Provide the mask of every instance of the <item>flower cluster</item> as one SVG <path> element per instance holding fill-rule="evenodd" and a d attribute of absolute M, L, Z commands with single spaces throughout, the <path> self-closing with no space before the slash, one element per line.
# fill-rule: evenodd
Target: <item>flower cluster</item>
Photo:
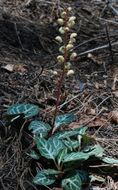
<path fill-rule="evenodd" d="M 74 61 L 77 56 L 77 53 L 73 51 L 74 45 L 74 44 L 76 41 L 77 33 L 72 32 L 73 26 L 74 28 L 76 18 L 75 16 L 71 16 L 72 9 L 73 8 L 69 7 L 64 11 L 62 11 L 61 16 L 62 17 L 58 18 L 57 22 L 60 27 L 59 26 L 59 31 L 60 35 L 55 38 L 56 41 L 62 45 L 59 47 L 59 51 L 61 54 L 57 56 L 58 63 L 60 63 L 64 65 L 64 68 L 67 74 L 67 76 L 74 74 L 74 72 L 71 68 L 71 61 Z"/>

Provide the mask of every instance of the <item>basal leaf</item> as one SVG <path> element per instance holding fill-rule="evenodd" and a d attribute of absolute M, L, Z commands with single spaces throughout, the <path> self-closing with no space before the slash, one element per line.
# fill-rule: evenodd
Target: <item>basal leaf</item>
<path fill-rule="evenodd" d="M 32 158 L 38 160 L 39 160 L 40 156 L 33 150 L 30 150 L 32 151 L 28 154 L 27 152 L 27 156 L 28 155 Z"/>
<path fill-rule="evenodd" d="M 83 126 L 79 128 L 78 127 L 79 133 L 79 135 L 84 135 L 86 133 L 87 127 L 83 127 Z"/>
<path fill-rule="evenodd" d="M 63 160 L 63 163 L 70 162 L 74 161 L 72 162 L 77 161 L 78 161 L 82 162 L 88 159 L 89 158 L 89 154 L 82 152 L 73 152 L 75 153 L 70 153 L 66 154 Z"/>
<path fill-rule="evenodd" d="M 84 135 L 85 135 L 87 128 L 88 127 L 83 127 L 79 128 L 80 130 L 80 131 L 78 135 L 78 139 L 80 146 L 81 144 L 81 140 L 82 140 Z"/>
<path fill-rule="evenodd" d="M 68 113 L 66 114 L 61 115 L 57 116 L 56 115 L 55 124 L 55 129 L 56 129 L 63 125 L 68 124 L 74 121 L 75 119 L 76 121 L 76 116 L 72 113 Z"/>
<path fill-rule="evenodd" d="M 37 135 L 39 134 L 43 134 L 43 136 L 46 136 L 49 131 L 51 130 L 51 126 L 47 123 L 42 122 L 42 121 L 35 120 L 31 122 L 28 128 L 30 129 L 28 130 L 32 130 L 33 133 Z"/>
<path fill-rule="evenodd" d="M 101 158 L 103 155 L 103 151 L 104 151 L 100 145 L 96 145 L 94 146 L 90 146 L 88 149 L 87 151 L 87 149 L 83 151 L 79 152 L 75 152 L 66 154 L 63 160 L 63 163 L 69 162 L 73 161 L 73 162 L 78 160 L 79 161 L 81 162 L 87 160 L 90 156 L 94 156 L 98 158 Z"/>
<path fill-rule="evenodd" d="M 81 170 L 77 170 L 77 174 L 80 176 L 82 183 L 83 184 L 87 183 L 89 180 L 89 176 L 87 171 Z"/>
<path fill-rule="evenodd" d="M 80 142 L 77 140 L 73 140 L 69 139 L 65 140 L 66 139 L 62 140 L 62 141 L 67 148 L 71 151 L 76 149 L 76 148 L 80 147 Z"/>
<path fill-rule="evenodd" d="M 49 143 L 53 145 L 53 147 L 55 150 L 55 156 L 57 156 L 60 151 L 65 148 L 65 147 L 62 141 L 61 140 L 56 138 L 52 136 L 52 138 L 51 136 L 48 140 Z"/>
<path fill-rule="evenodd" d="M 109 157 L 104 157 L 103 156 L 102 161 L 108 164 L 109 164 L 113 165 L 111 164 L 115 165 L 113 164 L 118 165 L 118 159 L 116 159 Z"/>
<path fill-rule="evenodd" d="M 104 150 L 100 145 L 97 145 L 93 146 L 89 146 L 88 149 L 85 149 L 82 151 L 90 156 L 94 156 L 98 158 L 101 158 L 103 156 Z"/>
<path fill-rule="evenodd" d="M 77 137 L 79 135 L 84 135 L 86 130 L 87 130 L 87 127 L 81 127 L 83 128 L 79 128 L 71 130 L 59 132 L 57 132 L 53 135 L 59 139 L 67 139 L 69 137 Z"/>
<path fill-rule="evenodd" d="M 88 178 L 88 176 L 86 172 L 82 171 L 80 172 L 78 171 L 76 172 L 67 178 L 63 180 L 62 181 L 62 186 L 64 190 L 81 190 L 82 189 L 82 185 L 87 182 Z"/>
<path fill-rule="evenodd" d="M 61 172 L 51 169 L 46 169 L 48 170 L 43 170 L 39 171 L 35 177 L 34 177 L 33 181 L 36 185 L 37 184 L 44 186 L 47 186 L 53 184 L 55 182 L 56 176 L 59 176 L 57 175 Z"/>
<path fill-rule="evenodd" d="M 60 165 L 61 164 L 64 157 L 67 153 L 67 148 L 63 148 L 65 149 L 62 149 L 59 153 L 57 157 L 58 164 Z"/>
<path fill-rule="evenodd" d="M 35 105 L 31 104 L 15 104 L 11 106 L 10 106 L 7 111 L 7 114 L 10 115 L 15 115 L 22 114 L 22 112 L 25 116 L 25 118 L 27 118 L 37 115 L 39 111 L 39 107 Z"/>
<path fill-rule="evenodd" d="M 41 155 L 48 159 L 52 159 L 54 160 L 56 156 L 57 156 L 60 151 L 61 150 L 62 150 L 64 146 L 62 142 L 57 138 L 50 138 L 47 140 L 46 140 L 43 138 L 37 138 L 36 141 L 37 147 L 40 152 Z"/>

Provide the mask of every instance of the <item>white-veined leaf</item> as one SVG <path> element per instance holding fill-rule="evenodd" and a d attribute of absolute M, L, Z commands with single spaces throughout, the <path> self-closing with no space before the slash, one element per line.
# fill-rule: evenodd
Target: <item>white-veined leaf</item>
<path fill-rule="evenodd" d="M 57 175 L 61 172 L 51 169 L 46 169 L 48 170 L 43 170 L 39 171 L 35 177 L 34 177 L 33 181 L 36 185 L 37 184 L 44 186 L 47 186 L 53 184 L 55 182 L 56 176 L 59 176 Z"/>
<path fill-rule="evenodd" d="M 109 157 L 104 157 L 103 156 L 102 161 L 108 164 L 112 164 L 110 165 L 114 164 L 112 165 L 118 165 L 118 159 L 116 159 Z"/>
<path fill-rule="evenodd" d="M 62 149 L 59 153 L 57 157 L 58 164 L 60 165 L 61 164 L 64 157 L 67 153 L 67 148 L 63 148 L 65 149 Z"/>
<path fill-rule="evenodd" d="M 59 139 L 67 139 L 69 137 L 73 137 L 79 135 L 84 135 L 86 130 L 87 130 L 87 127 L 81 127 L 83 128 L 79 128 L 71 130 L 59 132 L 57 132 L 53 135 Z"/>
<path fill-rule="evenodd" d="M 78 171 L 76 172 L 67 178 L 62 180 L 62 186 L 64 190 L 81 190 L 82 189 L 82 185 L 86 183 L 88 179 L 88 177 L 87 172 L 82 171 Z"/>
<path fill-rule="evenodd" d="M 41 155 L 48 159 L 52 159 L 54 160 L 56 156 L 57 156 L 60 151 L 61 150 L 65 147 L 64 146 L 62 142 L 62 141 L 57 138 L 52 138 L 52 137 L 47 140 L 43 139 L 45 138 L 39 138 L 39 136 L 36 140 L 37 147 L 40 152 Z"/>
<path fill-rule="evenodd" d="M 10 106 L 7 111 L 7 114 L 10 115 L 22 114 L 22 112 L 25 116 L 25 118 L 27 118 L 37 115 L 39 112 L 39 107 L 35 105 L 31 104 L 15 104 L 11 106 Z"/>
<path fill-rule="evenodd" d="M 30 131 L 31 129 L 33 133 L 37 135 L 39 134 L 43 134 L 43 136 L 46 136 L 49 131 L 51 130 L 51 126 L 47 123 L 42 122 L 42 121 L 35 120 L 31 122 L 28 128 Z"/>
<path fill-rule="evenodd" d="M 68 124 L 74 121 L 75 119 L 76 121 L 76 116 L 72 113 L 68 113 L 66 114 L 61 115 L 57 116 L 56 115 L 55 123 L 55 127 L 54 128 L 56 129 L 63 125 L 64 125 Z"/>
<path fill-rule="evenodd" d="M 88 154 L 90 156 L 94 156 L 98 158 L 101 158 L 103 156 L 104 150 L 99 144 L 94 146 L 89 146 L 88 149 L 84 149 L 83 152 Z"/>
<path fill-rule="evenodd" d="M 72 162 L 79 160 L 77 161 L 82 161 L 80 162 L 87 160 L 90 156 L 94 156 L 98 158 L 101 158 L 103 155 L 103 151 L 104 151 L 102 147 L 100 145 L 97 145 L 93 146 L 92 148 L 92 146 L 85 150 L 84 151 L 71 153 L 66 154 L 63 160 L 63 163 L 69 162 L 74 161 Z"/>
<path fill-rule="evenodd" d="M 67 140 L 66 139 L 62 140 L 62 141 L 67 148 L 71 151 L 76 149 L 76 148 L 80 147 L 80 142 L 78 140 L 74 140 L 68 139 Z"/>
<path fill-rule="evenodd" d="M 79 143 L 81 147 L 81 143 L 82 139 L 86 132 L 87 128 L 88 127 L 83 127 L 79 128 L 80 130 L 80 131 L 77 138 L 78 138 Z"/>
<path fill-rule="evenodd" d="M 72 162 L 77 161 L 78 161 L 82 162 L 88 159 L 89 157 L 90 156 L 86 153 L 80 152 L 76 152 L 74 153 L 69 153 L 65 155 L 63 159 L 63 163 L 70 162 L 74 161 Z"/>

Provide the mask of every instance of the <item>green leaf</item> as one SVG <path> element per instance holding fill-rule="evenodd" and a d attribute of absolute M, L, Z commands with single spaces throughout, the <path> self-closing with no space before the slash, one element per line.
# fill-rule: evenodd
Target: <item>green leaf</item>
<path fill-rule="evenodd" d="M 78 161 L 82 162 L 88 159 L 89 158 L 89 154 L 81 152 L 77 152 L 73 153 L 70 153 L 65 155 L 63 161 L 63 163 L 74 161 Z"/>
<path fill-rule="evenodd" d="M 34 177 L 33 181 L 36 185 L 37 184 L 44 186 L 47 186 L 53 184 L 55 182 L 56 176 L 59 176 L 57 175 L 61 172 L 51 169 L 46 169 L 48 170 L 43 170 L 39 171 L 35 177 Z"/>
<path fill-rule="evenodd" d="M 87 146 L 89 147 L 85 149 L 82 151 L 90 156 L 94 156 L 98 158 L 101 158 L 103 156 L 104 150 L 100 145 L 97 145 L 93 146 Z"/>
<path fill-rule="evenodd" d="M 81 170 L 77 170 L 77 172 L 79 175 L 81 179 L 82 183 L 83 184 L 87 183 L 89 180 L 89 176 L 87 171 Z"/>
<path fill-rule="evenodd" d="M 28 155 L 32 158 L 38 160 L 39 160 L 40 156 L 33 150 L 30 150 L 32 151 L 28 154 L 27 152 L 27 156 Z"/>
<path fill-rule="evenodd" d="M 57 116 L 56 115 L 55 124 L 55 129 L 56 129 L 63 125 L 68 124 L 74 121 L 75 119 L 76 121 L 76 116 L 72 113 L 68 113 L 66 114 L 61 115 Z"/>
<path fill-rule="evenodd" d="M 83 171 L 78 171 L 76 172 L 67 178 L 63 180 L 62 181 L 62 186 L 64 190 L 81 190 L 82 189 L 82 185 L 86 183 L 88 179 L 88 177 L 87 172 Z"/>
<path fill-rule="evenodd" d="M 59 153 L 57 157 L 58 164 L 60 165 L 61 164 L 64 157 L 67 153 L 67 149 L 65 148 L 63 149 L 59 152 Z"/>
<path fill-rule="evenodd" d="M 76 137 L 78 135 L 84 135 L 86 130 L 87 130 L 87 127 L 81 127 L 83 128 L 79 128 L 71 130 L 59 132 L 57 132 L 53 135 L 59 139 L 67 139 L 69 137 Z"/>
<path fill-rule="evenodd" d="M 37 147 L 40 152 L 41 155 L 48 159 L 52 159 L 55 160 L 55 158 L 58 154 L 64 147 L 63 143 L 57 138 L 51 138 L 53 137 L 49 138 L 50 139 L 46 140 L 43 138 L 37 138 L 36 141 Z"/>
<path fill-rule="evenodd" d="M 39 107 L 35 105 L 31 104 L 15 104 L 11 106 L 10 106 L 7 111 L 7 114 L 10 115 L 15 115 L 22 114 L 22 112 L 25 116 L 25 118 L 27 118 L 37 115 L 39 112 Z"/>
<path fill-rule="evenodd" d="M 65 140 L 62 141 L 67 148 L 71 151 L 76 149 L 76 148 L 80 147 L 80 143 L 81 144 L 78 140 L 74 140 L 69 139 Z"/>
<path fill-rule="evenodd" d="M 116 159 L 109 157 L 104 157 L 103 156 L 102 161 L 108 164 L 113 164 L 114 166 L 114 164 L 118 165 L 118 159 Z"/>
<path fill-rule="evenodd" d="M 88 127 L 82 127 L 78 129 L 80 130 L 80 131 L 78 135 L 78 140 L 81 146 L 81 140 L 82 140 L 84 135 L 85 135 L 87 128 Z"/>
<path fill-rule="evenodd" d="M 37 135 L 42 134 L 44 135 L 42 136 L 47 136 L 48 132 L 51 130 L 51 126 L 47 123 L 42 122 L 42 121 L 35 120 L 31 122 L 28 128 L 30 131 L 31 129 L 33 133 Z"/>
<path fill-rule="evenodd" d="M 87 127 L 81 126 L 83 127 L 78 128 L 79 132 L 79 135 L 84 135 L 86 133 Z"/>
<path fill-rule="evenodd" d="M 72 161 L 78 161 L 82 162 L 86 160 L 91 156 L 96 156 L 94 157 L 101 158 L 103 155 L 103 151 L 104 151 L 100 145 L 97 145 L 93 146 L 88 147 L 88 149 L 83 150 L 85 151 L 70 153 L 65 155 L 64 160 L 63 158 L 63 163 L 69 162 Z"/>
<path fill-rule="evenodd" d="M 81 142 L 82 138 L 85 133 L 87 129 L 87 127 L 80 127 L 82 128 L 75 129 L 71 131 L 67 131 L 62 134 L 60 132 L 56 133 L 59 134 L 58 137 L 58 138 L 62 138 L 62 140 L 66 147 L 69 147 L 67 148 L 71 150 L 71 151 L 76 149 L 77 148 L 81 146 Z M 76 139 L 77 140 L 73 139 L 70 139 L 70 137 L 74 137 L 75 135 Z"/>

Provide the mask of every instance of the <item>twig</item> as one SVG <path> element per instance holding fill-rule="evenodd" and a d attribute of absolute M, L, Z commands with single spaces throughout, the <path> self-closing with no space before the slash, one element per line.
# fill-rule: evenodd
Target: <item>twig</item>
<path fill-rule="evenodd" d="M 109 45 L 109 49 L 111 57 L 112 62 L 113 60 L 113 53 L 110 39 L 108 29 L 108 25 L 106 23 L 106 33 Z"/>
<path fill-rule="evenodd" d="M 86 126 L 93 121 L 101 114 L 103 110 L 100 110 L 96 116 L 95 116 L 87 122 L 83 125 Z"/>
<path fill-rule="evenodd" d="M 108 6 L 112 11 L 115 15 L 118 15 L 118 11 L 113 7 L 111 3 L 108 3 Z"/>
<path fill-rule="evenodd" d="M 109 22 L 113 24 L 118 25 L 118 22 L 116 21 L 111 20 L 98 17 L 100 18 L 98 19 L 105 21 L 105 22 Z"/>
<path fill-rule="evenodd" d="M 2 180 L 2 178 L 0 178 L 0 180 L 3 190 L 6 190 L 6 188 Z"/>
<path fill-rule="evenodd" d="M 98 165 L 88 166 L 91 168 L 95 168 L 102 167 L 109 166 L 109 164 L 101 164 L 103 165 Z M 111 164 L 111 166 L 117 166 L 117 164 Z"/>
<path fill-rule="evenodd" d="M 104 101 L 100 102 L 100 103 L 97 107 L 101 106 L 105 101 L 111 97 L 113 96 L 108 96 L 104 99 L 102 100 Z"/>
<path fill-rule="evenodd" d="M 59 106 L 59 110 L 60 109 L 64 106 L 69 103 L 73 100 L 79 97 L 81 95 L 79 94 L 76 95 L 67 101 L 66 101 L 62 104 Z"/>
<path fill-rule="evenodd" d="M 17 29 L 17 24 L 15 22 L 14 25 L 17 37 L 22 50 L 24 49 L 20 38 L 19 33 Z"/>
<path fill-rule="evenodd" d="M 99 50 L 104 49 L 109 47 L 109 44 L 105 45 L 102 46 L 98 47 L 97 47 L 93 49 L 88 50 L 77 55 L 81 56 L 84 55 L 85 55 L 92 52 Z M 118 42 L 115 42 L 110 45 L 112 46 L 114 46 L 118 45 Z"/>
<path fill-rule="evenodd" d="M 36 189 L 38 188 L 34 185 L 32 185 L 34 184 L 29 181 L 27 179 L 25 182 L 29 184 L 30 186 L 31 187 L 32 187 L 36 190 L 37 190 L 40 188 Z"/>

